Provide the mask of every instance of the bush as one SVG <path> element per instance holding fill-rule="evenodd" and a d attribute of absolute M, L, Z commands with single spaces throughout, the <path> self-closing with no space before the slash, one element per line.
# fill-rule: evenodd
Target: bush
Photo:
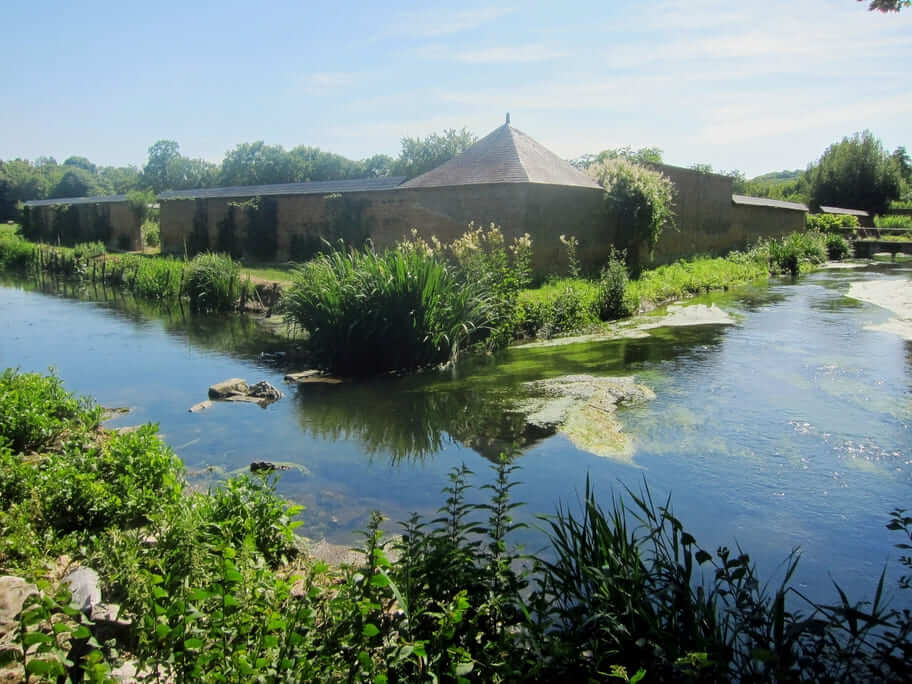
<path fill-rule="evenodd" d="M 160 226 L 158 221 L 146 219 L 141 226 L 141 230 L 144 246 L 155 247 L 160 246 Z"/>
<path fill-rule="evenodd" d="M 133 264 L 134 275 L 132 281 L 127 280 L 124 284 L 131 288 L 134 295 L 150 299 L 164 299 L 178 296 L 185 266 L 184 262 L 171 258 L 149 258 L 138 256 L 127 262 Z"/>
<path fill-rule="evenodd" d="M 79 260 L 86 260 L 95 258 L 106 253 L 106 249 L 104 244 L 95 240 L 94 242 L 79 243 L 74 246 L 73 251 L 74 257 Z"/>
<path fill-rule="evenodd" d="M 796 276 L 799 272 L 801 264 L 805 262 L 814 265 L 822 263 L 827 260 L 827 246 L 826 239 L 822 234 L 811 232 L 795 232 L 779 240 L 771 240 L 766 244 L 768 249 L 770 269 L 771 273 L 789 273 Z"/>
<path fill-rule="evenodd" d="M 808 214 L 806 217 L 806 225 L 807 229 L 821 232 L 826 232 L 837 231 L 843 228 L 854 228 L 859 226 L 859 224 L 857 216 L 844 214 L 843 215 L 831 214 Z"/>
<path fill-rule="evenodd" d="M 518 312 L 516 318 L 516 333 L 531 337 L 538 337 L 546 339 L 559 335 L 576 332 L 598 323 L 597 301 L 598 287 L 589 280 L 567 278 L 547 283 L 539 288 L 522 292 L 518 302 Z"/>
<path fill-rule="evenodd" d="M 198 254 L 188 265 L 185 287 L 185 291 L 189 298 L 191 309 L 198 311 L 228 311 L 235 308 L 238 299 L 241 295 L 240 264 L 229 256 L 211 253 Z"/>
<path fill-rule="evenodd" d="M 77 398 L 64 389 L 60 380 L 54 375 L 47 376 L 31 373 L 20 373 L 16 370 L 6 369 L 0 375 L 0 443 L 5 439 L 15 452 L 39 451 L 61 438 L 68 431 L 81 431 L 97 427 L 103 411 L 87 398 Z"/>
<path fill-rule="evenodd" d="M 341 375 L 360 376 L 421 367 L 454 359 L 465 346 L 484 334 L 491 324 L 491 303 L 478 282 L 460 282 L 448 266 L 432 254 L 420 249 L 397 249 L 378 254 L 371 249 L 324 253 L 292 272 L 294 283 L 283 297 L 285 309 L 292 321 L 310 334 L 308 345 L 316 365 Z"/>
<path fill-rule="evenodd" d="M 912 229 L 912 216 L 898 215 L 891 215 L 881 216 L 879 215 L 874 217 L 874 225 L 879 228 L 889 228 Z"/>
<path fill-rule="evenodd" d="M 607 264 L 603 268 L 600 275 L 596 297 L 594 304 L 599 319 L 603 321 L 619 319 L 630 315 L 631 307 L 626 293 L 629 280 L 625 264 L 626 256 L 623 252 L 616 252 L 612 247 Z"/>
<path fill-rule="evenodd" d="M 829 258 L 832 260 L 840 260 L 848 256 L 851 250 L 849 243 L 845 238 L 837 234 L 828 234 L 826 237 L 826 246 Z"/>
<path fill-rule="evenodd" d="M 633 268 L 639 270 L 639 248 L 644 242 L 651 256 L 665 226 L 674 227 L 674 186 L 670 179 L 658 172 L 622 159 L 594 163 L 587 171 L 606 191 L 605 204 L 619 219 L 621 232 L 620 239 L 628 241 L 621 247 L 626 249 Z"/>
<path fill-rule="evenodd" d="M 35 246 L 17 235 L 4 232 L 0 234 L 0 267 L 5 268 L 25 268 L 35 258 Z"/>

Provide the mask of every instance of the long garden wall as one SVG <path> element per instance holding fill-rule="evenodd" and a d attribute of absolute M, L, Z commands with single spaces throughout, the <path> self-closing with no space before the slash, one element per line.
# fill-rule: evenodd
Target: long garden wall
<path fill-rule="evenodd" d="M 579 256 L 585 268 L 598 269 L 613 243 L 623 243 L 624 226 L 604 209 L 603 192 L 598 189 L 529 183 L 496 183 L 413 189 L 398 189 L 326 195 L 312 194 L 265 196 L 252 203 L 249 198 L 170 199 L 161 201 L 161 235 L 163 252 L 177 254 L 211 249 L 265 261 L 306 260 L 327 241 L 359 244 L 368 238 L 379 248 L 394 244 L 415 229 L 424 237 L 434 236 L 447 242 L 461 235 L 469 222 L 500 224 L 508 240 L 528 232 L 535 244 L 534 268 L 539 275 L 564 269 L 567 254 L 559 240 L 560 234 L 574 235 L 579 241 Z M 657 168 L 670 177 L 677 189 L 676 208 L 677 230 L 666 229 L 654 253 L 653 263 L 666 263 L 697 254 L 720 254 L 743 247 L 761 237 L 780 235 L 804 228 L 804 211 L 792 207 L 741 205 L 733 203 L 731 178 L 667 166 Z"/>
<path fill-rule="evenodd" d="M 26 202 L 23 230 L 30 239 L 57 244 L 71 245 L 81 242 L 99 241 L 104 243 L 109 250 L 137 250 L 142 248 L 141 223 L 125 200 L 116 202 L 108 201 L 53 204 L 46 201 L 36 204 Z"/>

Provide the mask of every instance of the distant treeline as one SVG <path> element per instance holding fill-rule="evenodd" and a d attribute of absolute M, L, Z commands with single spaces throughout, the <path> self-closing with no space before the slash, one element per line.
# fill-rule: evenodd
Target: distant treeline
<path fill-rule="evenodd" d="M 422 138 L 403 137 L 399 157 L 379 154 L 358 161 L 314 147 L 301 145 L 286 151 L 281 145 L 268 145 L 261 141 L 240 144 L 228 152 L 220 164 L 182 156 L 178 142 L 171 140 L 159 140 L 149 148 L 147 161 L 142 168 L 135 166 L 98 166 L 85 157 L 72 156 L 59 163 L 52 157 L 41 157 L 33 161 L 21 159 L 0 161 L 0 221 L 15 218 L 17 203 L 29 200 L 125 194 L 138 190 L 160 191 L 210 187 L 252 185 L 334 180 L 388 175 L 413 177 L 433 168 L 474 144 L 476 137 L 466 129 L 451 129 Z"/>
<path fill-rule="evenodd" d="M 815 212 L 823 205 L 867 210 L 877 214 L 884 213 L 892 201 L 912 201 L 912 159 L 904 146 L 899 146 L 891 153 L 886 152 L 881 142 L 868 130 L 830 145 L 816 162 L 809 164 L 805 170 L 783 171 L 769 173 L 749 179 L 739 170 L 714 170 L 710 164 L 694 164 L 689 168 L 706 173 L 716 173 L 733 178 L 733 193 L 808 204 Z M 663 163 L 662 150 L 652 147 L 633 150 L 629 146 L 581 156 L 570 163 L 585 170 L 595 162 L 616 159 L 624 159 L 637 163 Z"/>

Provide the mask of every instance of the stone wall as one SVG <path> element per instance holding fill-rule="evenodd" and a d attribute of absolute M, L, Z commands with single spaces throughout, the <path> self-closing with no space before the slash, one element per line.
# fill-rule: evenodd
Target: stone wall
<path fill-rule="evenodd" d="M 445 188 L 408 189 L 328 195 L 296 195 L 261 198 L 275 203 L 277 215 L 275 261 L 304 261 L 323 245 L 322 240 L 334 243 L 341 239 L 348 244 L 360 244 L 368 237 L 378 249 L 391 246 L 415 229 L 426 238 L 435 236 L 445 243 L 463 235 L 470 220 L 485 225 L 494 222 L 501 226 L 508 240 L 528 232 L 535 242 L 535 269 L 542 273 L 552 270 L 556 259 L 565 259 L 558 237 L 561 233 L 591 236 L 590 243 L 606 243 L 599 234 L 602 229 L 602 191 L 593 189 L 531 184 L 461 185 Z M 206 226 L 205 234 L 209 249 L 219 249 L 219 226 L 234 205 L 235 243 L 242 246 L 237 254 L 250 255 L 249 219 L 239 199 L 213 198 L 202 200 L 162 200 L 161 205 L 161 237 L 163 253 L 183 254 L 185 240 L 194 234 L 194 220 Z M 593 248 L 593 258 L 601 252 Z"/>
<path fill-rule="evenodd" d="M 104 202 L 66 205 L 45 205 L 29 207 L 29 235 L 33 239 L 53 244 L 73 245 L 80 242 L 101 241 L 111 250 L 137 250 L 142 248 L 141 225 L 135 214 L 126 202 Z"/>
<path fill-rule="evenodd" d="M 625 227 L 604 210 L 603 192 L 598 189 L 526 183 L 499 183 L 324 195 L 310 194 L 264 197 L 255 211 L 240 198 L 161 200 L 161 236 L 163 253 L 184 254 L 185 242 L 196 250 L 207 249 L 227 252 L 233 244 L 235 256 L 254 257 L 264 261 L 305 261 L 324 245 L 322 241 L 361 244 L 368 237 L 378 249 L 391 246 L 415 229 L 424 237 L 449 242 L 461 235 L 470 221 L 485 225 L 494 222 L 501 226 L 507 240 L 529 232 L 534 244 L 534 269 L 538 275 L 566 271 L 566 251 L 558 238 L 563 233 L 579 239 L 579 257 L 585 269 L 595 272 L 605 260 L 612 244 L 618 241 Z M 667 166 L 657 167 L 676 184 L 677 230 L 665 229 L 651 263 L 662 264 L 698 254 L 719 254 L 742 247 L 762 236 L 779 235 L 804 228 L 804 212 L 769 207 L 737 206 L 732 203 L 731 178 Z M 268 206 L 271 214 L 256 214 Z M 251 233 L 251 221 L 257 222 Z"/>

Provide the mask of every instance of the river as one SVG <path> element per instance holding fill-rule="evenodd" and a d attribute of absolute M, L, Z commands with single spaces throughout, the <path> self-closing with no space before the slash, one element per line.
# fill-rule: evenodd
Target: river
<path fill-rule="evenodd" d="M 475 472 L 476 485 L 491 481 L 491 459 L 516 443 L 518 517 L 533 526 L 516 538 L 532 553 L 543 547 L 536 514 L 554 512 L 556 504 L 577 502 L 587 476 L 603 499 L 648 485 L 656 502 L 671 496 L 673 510 L 704 548 L 741 545 L 760 566 L 761 577 L 773 575 L 792 548 L 801 547 L 798 586 L 813 598 L 832 598 L 832 578 L 856 597 L 869 595 L 887 559 L 895 570 L 899 539 L 884 527 L 891 509 L 912 506 L 912 344 L 890 328 L 891 312 L 847 295 L 852 284 L 912 280 L 909 262 L 816 272 L 796 280 L 780 279 L 697 298 L 684 307 L 662 310 L 624 326 L 618 339 L 514 348 L 496 357 L 463 360 L 454 370 L 334 386 L 289 387 L 270 355 L 288 343 L 250 318 L 194 316 L 177 306 L 158 307 L 91 286 L 45 285 L 7 275 L 0 276 L 0 366 L 42 372 L 53 366 L 69 390 L 95 397 L 102 405 L 130 407 L 112 426 L 154 421 L 185 463 L 194 486 L 206 487 L 228 472 L 245 471 L 251 461 L 266 460 L 296 465 L 280 475 L 279 492 L 304 506 L 302 534 L 348 545 L 376 508 L 389 517 L 391 530 L 413 510 L 429 515 L 441 503 L 448 470 L 463 462 Z M 618 409 L 615 416 L 627 447 L 615 453 L 588 443 L 601 437 L 530 427 L 523 409 L 530 381 L 569 375 L 630 376 L 656 393 L 654 400 Z M 230 377 L 269 381 L 285 390 L 287 397 L 263 409 L 254 405 L 218 403 L 198 414 L 187 409 L 205 398 L 208 385 Z M 687 318 L 688 311 L 713 314 Z"/>

